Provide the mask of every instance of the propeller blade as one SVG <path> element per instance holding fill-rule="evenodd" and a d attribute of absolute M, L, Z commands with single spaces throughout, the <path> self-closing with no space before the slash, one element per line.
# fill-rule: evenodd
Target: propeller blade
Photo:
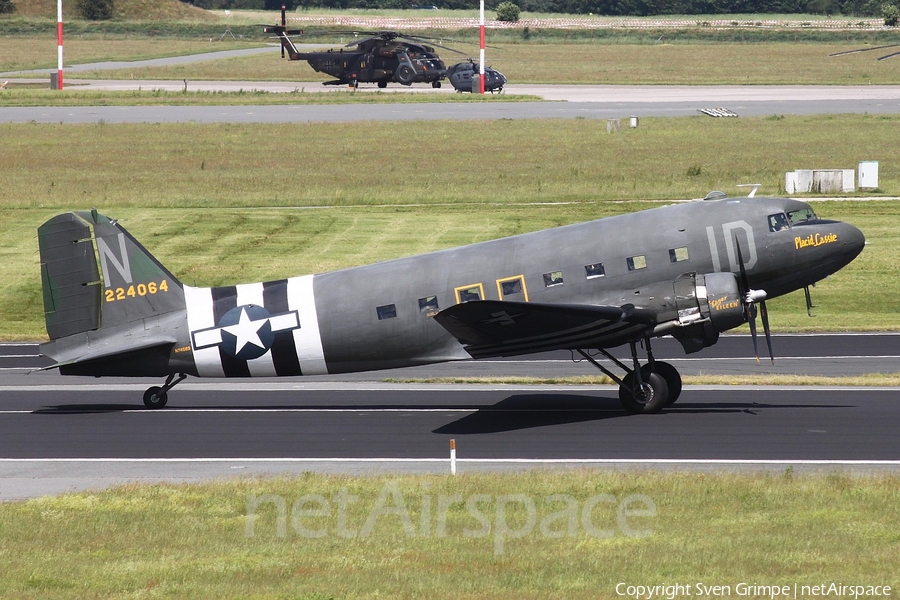
<path fill-rule="evenodd" d="M 740 244 L 736 235 L 735 234 L 734 239 L 737 255 L 737 260 L 739 264 L 740 276 L 740 282 L 742 286 L 741 294 L 746 294 L 750 289 L 747 275 L 742 255 Z"/>
<path fill-rule="evenodd" d="M 772 364 L 774 365 L 774 355 L 772 347 L 771 334 L 765 300 L 762 300 L 759 304 L 763 327 L 770 358 Z"/>
<path fill-rule="evenodd" d="M 750 328 L 751 336 L 754 349 L 754 354 L 758 365 L 760 363 L 758 349 L 756 319 L 756 309 L 755 304 L 748 304 L 748 321 Z"/>

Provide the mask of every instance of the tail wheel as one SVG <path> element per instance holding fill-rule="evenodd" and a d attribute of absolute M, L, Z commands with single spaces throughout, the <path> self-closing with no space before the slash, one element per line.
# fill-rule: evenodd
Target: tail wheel
<path fill-rule="evenodd" d="M 619 398 L 625 410 L 633 414 L 646 413 L 657 413 L 667 405 L 668 391 L 666 380 L 659 374 L 650 372 L 646 364 L 641 370 L 642 384 L 640 388 L 635 388 L 634 373 L 628 373 L 623 379 L 619 389 Z"/>
<path fill-rule="evenodd" d="M 146 407 L 152 409 L 156 409 L 163 408 L 167 402 L 167 392 L 161 392 L 162 388 L 158 386 L 152 386 L 146 390 L 143 396 L 143 401 Z"/>
<path fill-rule="evenodd" d="M 668 391 L 668 398 L 665 406 L 670 406 L 674 404 L 679 397 L 682 390 L 682 379 L 676 368 L 669 363 L 661 361 L 654 361 L 654 370 L 657 374 L 661 375 L 666 382 Z"/>

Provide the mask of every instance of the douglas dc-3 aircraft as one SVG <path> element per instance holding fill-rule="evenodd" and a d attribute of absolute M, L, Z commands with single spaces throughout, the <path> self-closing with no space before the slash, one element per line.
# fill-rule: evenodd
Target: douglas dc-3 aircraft
<path fill-rule="evenodd" d="M 163 408 L 169 390 L 186 377 L 256 377 L 331 374 L 568 349 L 578 353 L 620 384 L 619 397 L 626 411 L 653 413 L 675 402 L 681 390 L 681 377 L 672 365 L 653 359 L 650 338 L 671 334 L 689 354 L 716 343 L 720 333 L 750 321 L 754 344 L 757 303 L 772 354 L 764 300 L 807 287 L 846 266 L 864 249 L 864 235 L 850 224 L 818 218 L 809 204 L 798 200 L 767 197 L 729 198 L 717 191 L 704 201 L 673 205 L 328 273 L 216 288 L 199 288 L 183 284 L 118 223 L 96 212 L 70 212 L 53 217 L 38 229 L 48 341 L 41 348 L 63 375 L 166 377 L 165 384 L 148 388 L 143 397 L 146 407 Z M 629 344 L 631 365 L 616 360 L 607 349 Z M 602 354 L 625 373 L 620 377 L 594 359 Z M 637 348 L 646 350 L 647 362 L 642 367 Z"/>

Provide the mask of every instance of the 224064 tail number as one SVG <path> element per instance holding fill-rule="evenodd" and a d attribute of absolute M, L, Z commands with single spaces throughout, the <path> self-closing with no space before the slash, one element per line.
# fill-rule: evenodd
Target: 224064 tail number
<path fill-rule="evenodd" d="M 129 286 L 128 288 L 118 288 L 105 290 L 105 298 L 106 302 L 111 302 L 123 300 L 128 298 L 141 297 L 169 291 L 167 280 L 161 280 L 159 283 L 155 282 L 143 283 Z"/>

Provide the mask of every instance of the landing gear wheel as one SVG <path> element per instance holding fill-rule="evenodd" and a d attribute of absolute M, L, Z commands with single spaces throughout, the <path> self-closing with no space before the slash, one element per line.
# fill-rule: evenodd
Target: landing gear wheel
<path fill-rule="evenodd" d="M 388 83 L 386 80 L 379 80 L 377 83 L 378 88 L 383 89 L 387 87 Z"/>
<path fill-rule="evenodd" d="M 654 366 L 655 372 L 663 377 L 666 382 L 668 391 L 668 398 L 665 407 L 673 405 L 679 397 L 682 390 L 682 379 L 676 368 L 669 363 L 661 361 L 655 361 Z"/>
<path fill-rule="evenodd" d="M 161 392 L 162 388 L 158 386 L 152 386 L 146 390 L 143 396 L 143 401 L 146 407 L 152 409 L 156 409 L 163 408 L 167 402 L 167 392 Z"/>
<path fill-rule="evenodd" d="M 623 383 L 619 389 L 619 398 L 624 409 L 632 414 L 647 413 L 657 413 L 666 405 L 668 394 L 666 381 L 660 374 L 651 373 L 646 366 L 641 369 L 642 385 L 640 389 L 634 390 L 634 373 L 629 373 L 623 379 Z"/>
<path fill-rule="evenodd" d="M 395 74 L 395 76 L 398 82 L 404 85 L 411 85 L 411 84 L 415 78 L 416 74 L 415 70 L 410 66 L 405 64 L 399 66 Z"/>
<path fill-rule="evenodd" d="M 433 81 L 432 83 L 432 87 L 436 89 L 442 88 L 441 87 L 441 82 L 439 81 Z"/>

